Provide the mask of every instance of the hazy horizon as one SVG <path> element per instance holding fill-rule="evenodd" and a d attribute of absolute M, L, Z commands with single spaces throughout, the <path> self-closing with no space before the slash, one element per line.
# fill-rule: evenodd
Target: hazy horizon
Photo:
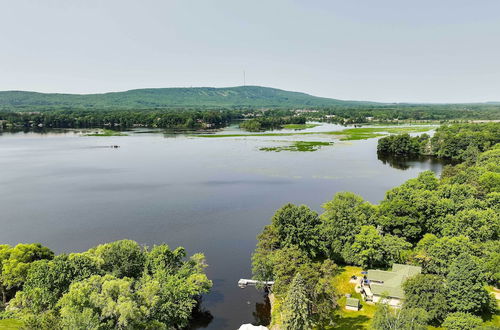
<path fill-rule="evenodd" d="M 243 72 L 246 72 L 246 85 L 264 86 L 336 99 L 399 103 L 471 103 L 500 101 L 500 21 L 498 17 L 500 2 L 493 0 L 468 1 L 464 0 L 421 1 L 412 3 L 390 0 L 371 2 L 318 1 L 304 2 L 296 0 L 256 1 L 245 3 L 223 0 L 212 1 L 178 0 L 167 1 L 151 0 L 140 2 L 125 0 L 98 1 L 28 0 L 12 1 L 0 0 L 0 9 L 4 14 L 0 27 L 5 32 L 0 37 L 3 50 L 0 54 L 0 90 L 19 90 L 49 93 L 93 94 L 147 88 L 196 87 L 233 87 L 243 85 Z"/>
<path fill-rule="evenodd" d="M 110 91 L 106 92 L 84 93 L 45 92 L 29 90 L 0 90 L 0 92 L 30 92 L 46 94 L 54 94 L 83 95 L 92 95 L 101 94 L 116 93 L 125 92 L 133 90 L 154 89 L 167 89 L 190 88 L 211 88 L 222 89 L 227 88 L 250 87 L 259 87 L 277 89 L 282 90 L 284 89 L 269 86 L 247 85 L 242 85 L 238 86 L 224 86 L 218 87 L 206 86 L 172 87 L 152 87 L 136 88 L 125 90 Z M 323 96 L 306 93 L 304 93 L 314 97 L 333 99 L 336 99 L 342 101 L 351 101 L 374 102 L 392 104 L 465 104 L 488 103 L 500 103 L 500 101 L 493 100 L 480 102 L 409 102 L 387 101 L 376 101 L 360 99 L 352 100 L 343 99 L 327 97 Z M 290 90 L 286 90 L 284 91 L 293 92 L 303 93 L 305 92 Z"/>

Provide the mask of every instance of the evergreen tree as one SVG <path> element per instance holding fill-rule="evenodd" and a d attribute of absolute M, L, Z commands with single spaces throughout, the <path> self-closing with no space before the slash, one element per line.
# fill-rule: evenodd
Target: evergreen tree
<path fill-rule="evenodd" d="M 312 328 L 312 322 L 310 310 L 311 302 L 306 291 L 305 283 L 300 273 L 297 273 L 290 286 L 284 302 L 283 329 L 286 330 L 304 330 Z"/>

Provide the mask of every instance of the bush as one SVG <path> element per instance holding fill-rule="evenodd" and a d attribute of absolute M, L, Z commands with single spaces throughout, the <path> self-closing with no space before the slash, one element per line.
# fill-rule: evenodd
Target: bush
<path fill-rule="evenodd" d="M 468 313 L 456 312 L 456 313 L 452 313 L 447 316 L 442 326 L 450 330 L 463 330 L 476 329 L 483 323 L 480 317 Z"/>

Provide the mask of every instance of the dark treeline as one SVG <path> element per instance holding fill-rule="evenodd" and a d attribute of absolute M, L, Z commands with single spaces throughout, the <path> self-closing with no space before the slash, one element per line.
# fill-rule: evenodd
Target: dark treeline
<path fill-rule="evenodd" d="M 122 128 L 142 127 L 157 128 L 214 128 L 223 127 L 232 120 L 239 118 L 242 115 L 237 111 L 233 111 L 222 110 L 218 111 L 140 111 L 136 112 L 128 111 L 54 111 L 30 113 L 24 112 L 0 112 L 0 123 L 3 128 L 15 127 L 30 128 L 94 128 L 99 127 Z"/>
<path fill-rule="evenodd" d="M 426 134 L 414 137 L 407 134 L 389 136 L 379 139 L 378 144 L 377 151 L 381 154 L 400 156 L 405 156 L 427 155 L 456 160 L 465 160 L 470 157 L 475 157 L 479 153 L 488 150 L 497 143 L 500 143 L 500 123 L 485 123 L 481 124 L 457 124 L 440 126 L 432 137 Z"/>
<path fill-rule="evenodd" d="M 411 120 L 447 121 L 457 119 L 469 120 L 476 119 L 500 119 L 500 106 L 496 105 L 438 105 L 403 105 L 371 106 L 338 108 L 328 108 L 318 109 L 319 113 L 326 115 L 334 115 L 343 119 L 345 123 L 365 123 L 371 116 L 375 121 Z"/>
<path fill-rule="evenodd" d="M 481 315 L 486 320 L 496 313 L 496 301 L 485 288 L 486 284 L 498 287 L 500 283 L 500 144 L 488 151 L 469 156 L 462 164 L 446 167 L 440 180 L 432 172 L 427 171 L 399 186 L 389 190 L 379 205 L 375 205 L 350 192 L 340 192 L 323 205 L 324 213 L 320 215 L 306 206 L 286 205 L 277 211 L 269 224 L 258 237 L 258 243 L 253 258 L 253 272 L 256 279 L 276 281 L 272 289 L 277 301 L 273 314 L 284 329 L 309 329 L 315 326 L 319 328 L 334 321 L 340 297 L 335 286 L 335 277 L 341 270 L 337 265 L 355 265 L 367 269 L 392 267 L 393 262 L 421 266 L 422 274 L 411 278 L 403 284 L 405 299 L 401 309 L 394 311 L 383 304 L 379 306 L 372 322 L 373 329 L 425 329 L 427 325 L 444 326 L 455 329 L 454 324 L 464 324 L 463 328 L 472 329 L 469 324 L 481 325 Z M 454 127 L 450 131 L 458 130 Z"/>
<path fill-rule="evenodd" d="M 130 128 L 135 127 L 168 128 L 216 128 L 223 127 L 232 121 L 245 118 L 250 120 L 243 127 L 248 126 L 248 130 L 256 130 L 278 128 L 285 124 L 307 121 L 320 121 L 343 124 L 350 124 L 376 122 L 421 121 L 440 121 L 486 119 L 500 119 L 500 106 L 494 105 L 481 104 L 476 105 L 367 105 L 345 106 L 341 105 L 327 107 L 285 108 L 227 107 L 163 108 L 153 109 L 147 108 L 134 110 L 114 109 L 83 109 L 66 106 L 59 109 L 31 108 L 5 108 L 0 111 L 0 128 L 16 127 L 21 128 L 41 127 L 52 128 L 80 128 L 103 127 Z"/>
<path fill-rule="evenodd" d="M 307 119 L 303 116 L 265 116 L 243 121 L 240 125 L 240 128 L 244 129 L 244 130 L 256 132 L 257 131 L 282 128 L 284 125 L 291 124 L 305 124 Z"/>

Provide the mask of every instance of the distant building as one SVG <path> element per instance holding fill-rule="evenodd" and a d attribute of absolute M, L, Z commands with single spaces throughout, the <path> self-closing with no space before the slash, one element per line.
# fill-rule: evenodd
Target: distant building
<path fill-rule="evenodd" d="M 298 109 L 294 111 L 296 115 L 297 114 L 312 113 L 317 113 L 318 111 L 319 110 L 305 109 Z"/>
<path fill-rule="evenodd" d="M 366 279 L 361 279 L 361 289 L 364 296 L 367 301 L 379 302 L 385 296 L 387 300 L 385 302 L 392 306 L 400 306 L 404 297 L 404 293 L 402 285 L 407 279 L 421 273 L 421 267 L 408 265 L 394 264 L 391 271 L 373 270 L 368 270 L 366 277 Z"/>

